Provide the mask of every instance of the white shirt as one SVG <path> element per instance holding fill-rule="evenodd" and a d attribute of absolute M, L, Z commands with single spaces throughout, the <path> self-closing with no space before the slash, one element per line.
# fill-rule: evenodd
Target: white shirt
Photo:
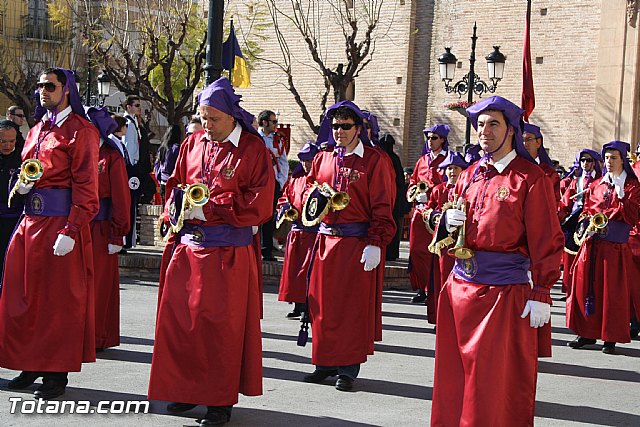
<path fill-rule="evenodd" d="M 276 175 L 276 180 L 282 189 L 284 185 L 288 178 L 289 167 L 288 162 L 287 156 L 283 153 L 282 155 L 279 154 L 279 150 L 273 146 L 274 136 L 274 131 L 267 135 L 264 133 L 262 128 L 258 128 L 258 132 L 263 139 L 266 147 L 275 155 L 276 161 L 276 165 L 274 165 L 274 171 Z M 284 151 L 284 147 L 279 147 L 280 149 Z M 282 139 L 279 143 L 283 144 Z"/>
<path fill-rule="evenodd" d="M 348 156 L 354 154 L 360 157 L 361 158 L 363 158 L 364 154 L 364 146 L 362 142 L 360 141 L 358 141 L 358 143 L 352 152 L 345 153 L 345 156 Z"/>
<path fill-rule="evenodd" d="M 72 112 L 72 108 L 73 107 L 69 106 L 57 113 L 55 126 L 61 127 L 71 113 Z M 51 120 L 52 112 L 53 111 L 48 110 L 46 114 L 42 117 L 41 121 L 44 122 L 48 120 Z"/>
<path fill-rule="evenodd" d="M 235 128 L 232 131 L 223 142 L 227 142 L 228 141 L 232 143 L 235 147 L 239 147 L 239 141 L 241 136 L 242 128 L 240 124 L 236 122 Z"/>
<path fill-rule="evenodd" d="M 139 144 L 140 136 L 139 131 L 137 125 L 138 125 L 137 121 L 135 117 L 129 114 L 125 114 L 124 118 L 127 118 L 127 129 L 126 133 L 122 139 L 123 144 L 127 150 L 131 164 L 136 165 L 139 160 Z"/>
<path fill-rule="evenodd" d="M 602 177 L 601 183 L 612 183 L 614 186 L 619 199 L 621 199 L 625 196 L 624 189 L 624 184 L 627 176 L 627 172 L 623 170 L 619 176 L 614 176 L 611 172 L 607 172 L 603 178 Z"/>
<path fill-rule="evenodd" d="M 498 161 L 495 161 L 492 163 L 498 172 L 498 173 L 502 173 L 510 163 L 510 162 L 516 158 L 516 152 L 515 150 L 511 150 L 510 152 Z"/>

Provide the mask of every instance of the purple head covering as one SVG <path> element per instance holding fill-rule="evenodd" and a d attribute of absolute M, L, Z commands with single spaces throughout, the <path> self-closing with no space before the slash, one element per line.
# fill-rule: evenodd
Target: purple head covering
<path fill-rule="evenodd" d="M 594 169 L 598 175 L 602 175 L 602 170 L 600 164 L 603 160 L 603 159 L 599 153 L 593 150 L 585 148 L 579 151 L 576 157 L 576 161 L 578 165 L 579 175 L 583 175 L 583 169 L 580 163 L 580 159 L 583 153 L 588 155 L 592 157 L 595 161 Z"/>
<path fill-rule="evenodd" d="M 518 155 L 535 164 L 537 164 L 524 147 L 522 134 L 523 124 L 522 116 L 525 111 L 510 101 L 499 96 L 493 96 L 482 100 L 471 106 L 466 110 L 472 125 L 477 131 L 478 123 L 478 117 L 484 110 L 494 110 L 502 112 L 507 124 L 511 126 L 514 130 L 514 147 Z M 493 153 L 485 153 L 484 157 L 488 158 Z"/>
<path fill-rule="evenodd" d="M 379 143 L 379 131 L 380 133 L 379 125 L 377 120 L 377 116 L 367 110 L 362 110 L 364 117 L 368 122 L 371 130 L 371 142 L 378 147 Z"/>
<path fill-rule="evenodd" d="M 360 119 L 364 119 L 365 117 L 364 113 L 359 108 L 356 104 L 349 100 L 345 100 L 337 103 L 326 109 L 326 111 L 318 132 L 318 136 L 315 143 L 319 146 L 324 143 L 332 148 L 337 144 L 333 137 L 333 133 L 331 130 L 332 119 L 336 109 L 340 107 L 346 107 L 355 112 Z M 367 134 L 365 126 L 361 126 L 361 129 L 359 139 L 366 145 L 372 146 Z"/>
<path fill-rule="evenodd" d="M 443 137 L 444 138 L 444 142 L 442 146 L 442 150 L 448 151 L 449 147 L 448 142 L 448 135 L 450 131 L 450 127 L 445 124 L 437 124 L 427 128 L 423 129 L 423 133 L 426 138 L 429 133 L 434 133 Z M 430 152 L 428 141 L 426 141 L 422 152 L 422 156 Z"/>
<path fill-rule="evenodd" d="M 630 144 L 622 141 L 614 140 L 604 145 L 602 149 L 601 155 L 604 160 L 606 150 L 617 150 L 621 155 L 623 162 L 623 167 L 629 177 L 638 179 L 637 178 L 628 158 L 628 154 L 631 149 Z M 606 172 L 606 168 L 605 166 L 604 172 Z"/>
<path fill-rule="evenodd" d="M 476 161 L 480 160 L 481 157 L 480 152 L 482 149 L 480 145 L 478 144 L 472 144 L 468 146 L 467 147 L 465 151 L 465 161 L 469 164 L 475 163 Z"/>
<path fill-rule="evenodd" d="M 65 74 L 66 82 L 63 88 L 63 93 L 68 90 L 69 94 L 69 104 L 73 112 L 79 115 L 83 118 L 87 119 L 83 105 L 76 85 L 75 74 L 73 71 L 61 68 L 56 68 Z M 36 121 L 40 121 L 47 112 L 47 109 L 41 105 L 40 98 L 40 89 L 36 89 L 35 93 L 36 105 L 34 113 L 34 117 Z M 57 111 L 53 111 L 51 119 L 53 125 L 56 121 Z M 65 98 L 61 98 L 60 102 Z"/>
<path fill-rule="evenodd" d="M 300 161 L 291 174 L 295 177 L 304 175 L 304 170 L 302 164 L 303 161 L 308 161 L 312 160 L 319 151 L 320 153 L 320 148 L 312 141 L 307 141 L 300 151 L 297 155 Z"/>
<path fill-rule="evenodd" d="M 538 159 L 540 160 L 540 164 L 544 163 L 552 167 L 554 167 L 553 163 L 549 157 L 544 147 L 543 136 L 539 127 L 530 123 L 524 123 L 523 134 L 528 133 L 532 134 L 537 138 L 541 139 L 541 144 L 538 150 L 537 155 Z"/>
<path fill-rule="evenodd" d="M 228 79 L 223 76 L 206 87 L 198 94 L 197 99 L 198 105 L 206 105 L 214 108 L 228 115 L 234 117 L 244 130 L 257 136 L 261 136 L 253 126 L 254 116 L 245 110 L 240 106 L 241 96 L 236 94 Z"/>
<path fill-rule="evenodd" d="M 91 107 L 84 107 L 86 115 L 99 132 L 100 136 L 104 143 L 115 149 L 119 153 L 121 153 L 120 149 L 116 146 L 114 141 L 108 136 L 117 130 L 117 123 L 111 116 L 106 107 Z"/>
<path fill-rule="evenodd" d="M 466 169 L 470 164 L 466 162 L 461 153 L 454 151 L 449 151 L 447 158 L 443 162 L 439 164 L 438 168 L 444 169 L 450 165 L 460 166 L 462 169 Z"/>
<path fill-rule="evenodd" d="M 580 154 L 577 154 L 573 164 L 568 168 L 567 172 L 563 175 L 563 179 L 574 175 L 575 171 L 578 170 L 580 175 L 582 172 L 582 170 L 580 166 L 580 162 L 579 160 Z"/>

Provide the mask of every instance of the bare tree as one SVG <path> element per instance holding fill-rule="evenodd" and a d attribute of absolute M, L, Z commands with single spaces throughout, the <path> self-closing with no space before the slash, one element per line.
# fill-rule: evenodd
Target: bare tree
<path fill-rule="evenodd" d="M 353 83 L 363 69 L 372 61 L 375 51 L 376 40 L 386 35 L 394 20 L 381 24 L 381 13 L 385 0 L 328 0 L 321 2 L 310 0 L 267 0 L 266 4 L 282 55 L 282 61 L 276 61 L 257 55 L 258 59 L 274 64 L 282 70 L 287 78 L 286 87 L 292 94 L 302 113 L 304 119 L 316 134 L 319 126 L 312 116 L 296 85 L 294 64 L 314 68 L 323 82 L 325 90 L 320 100 L 320 107 L 324 112 L 331 91 L 335 102 L 353 97 Z M 302 61 L 294 56 L 290 46 L 291 40 L 287 38 L 285 28 L 292 28 L 301 36 L 307 48 L 311 61 Z M 335 67 L 329 66 L 328 57 L 334 58 L 339 46 L 328 42 L 328 38 L 335 32 L 341 33 L 344 43 L 344 61 L 339 61 Z"/>

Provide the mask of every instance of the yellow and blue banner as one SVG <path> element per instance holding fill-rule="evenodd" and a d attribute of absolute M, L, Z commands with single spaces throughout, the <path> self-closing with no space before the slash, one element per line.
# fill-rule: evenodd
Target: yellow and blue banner
<path fill-rule="evenodd" d="M 231 78 L 230 78 L 232 86 L 242 88 L 250 87 L 250 74 L 248 65 L 242 54 L 234 29 L 233 22 L 232 20 L 230 27 L 230 31 L 228 39 L 223 44 L 222 60 L 223 68 L 230 71 Z"/>

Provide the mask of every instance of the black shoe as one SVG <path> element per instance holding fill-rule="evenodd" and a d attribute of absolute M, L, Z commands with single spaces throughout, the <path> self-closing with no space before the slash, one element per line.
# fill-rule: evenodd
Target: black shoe
<path fill-rule="evenodd" d="M 41 375 L 36 372 L 24 371 L 14 378 L 7 384 L 7 388 L 11 390 L 19 390 L 24 389 L 28 387 L 34 383 Z"/>
<path fill-rule="evenodd" d="M 578 336 L 577 338 L 567 344 L 568 346 L 572 348 L 577 349 L 584 347 L 586 345 L 592 345 L 596 343 L 596 339 L 591 339 L 585 338 Z"/>
<path fill-rule="evenodd" d="M 270 255 L 271 256 L 263 256 L 263 261 L 269 261 L 274 262 L 272 261 L 277 261 L 277 260 L 274 256 Z"/>
<path fill-rule="evenodd" d="M 125 255 L 127 254 L 127 249 L 124 248 L 122 249 L 118 252 L 118 254 Z"/>
<path fill-rule="evenodd" d="M 64 383 L 52 380 L 48 380 L 43 383 L 34 393 L 34 397 L 37 399 L 41 399 L 46 400 L 55 398 L 60 396 L 64 394 L 66 389 L 66 383 Z"/>
<path fill-rule="evenodd" d="M 291 319 L 293 319 L 300 318 L 302 314 L 299 310 L 294 309 L 286 315 L 286 318 Z"/>
<path fill-rule="evenodd" d="M 633 328 L 630 328 L 630 338 L 633 339 L 637 338 L 638 337 L 640 333 L 640 329 L 631 327 Z"/>
<path fill-rule="evenodd" d="M 200 422 L 200 427 L 218 427 L 222 426 L 227 423 L 230 419 L 231 413 L 231 407 L 209 407 L 205 416 Z"/>
<path fill-rule="evenodd" d="M 603 349 L 602 347 L 602 352 L 606 354 L 615 354 L 615 347 L 616 343 L 614 342 L 604 342 Z"/>
<path fill-rule="evenodd" d="M 335 388 L 340 391 L 351 391 L 353 387 L 353 382 L 355 381 L 351 378 L 347 376 L 343 375 L 339 375 L 339 376 L 335 384 Z"/>
<path fill-rule="evenodd" d="M 420 289 L 417 293 L 411 300 L 412 303 L 422 303 L 426 301 L 427 297 L 425 291 L 421 290 Z"/>
<path fill-rule="evenodd" d="M 184 412 L 190 410 L 194 408 L 199 405 L 194 404 L 177 402 L 172 402 L 167 405 L 166 409 L 168 412 L 175 413 L 179 413 Z"/>
<path fill-rule="evenodd" d="M 326 378 L 338 375 L 338 369 L 324 370 L 320 370 L 316 369 L 313 373 L 306 375 L 303 379 L 304 382 L 313 383 L 319 383 L 325 380 Z"/>

